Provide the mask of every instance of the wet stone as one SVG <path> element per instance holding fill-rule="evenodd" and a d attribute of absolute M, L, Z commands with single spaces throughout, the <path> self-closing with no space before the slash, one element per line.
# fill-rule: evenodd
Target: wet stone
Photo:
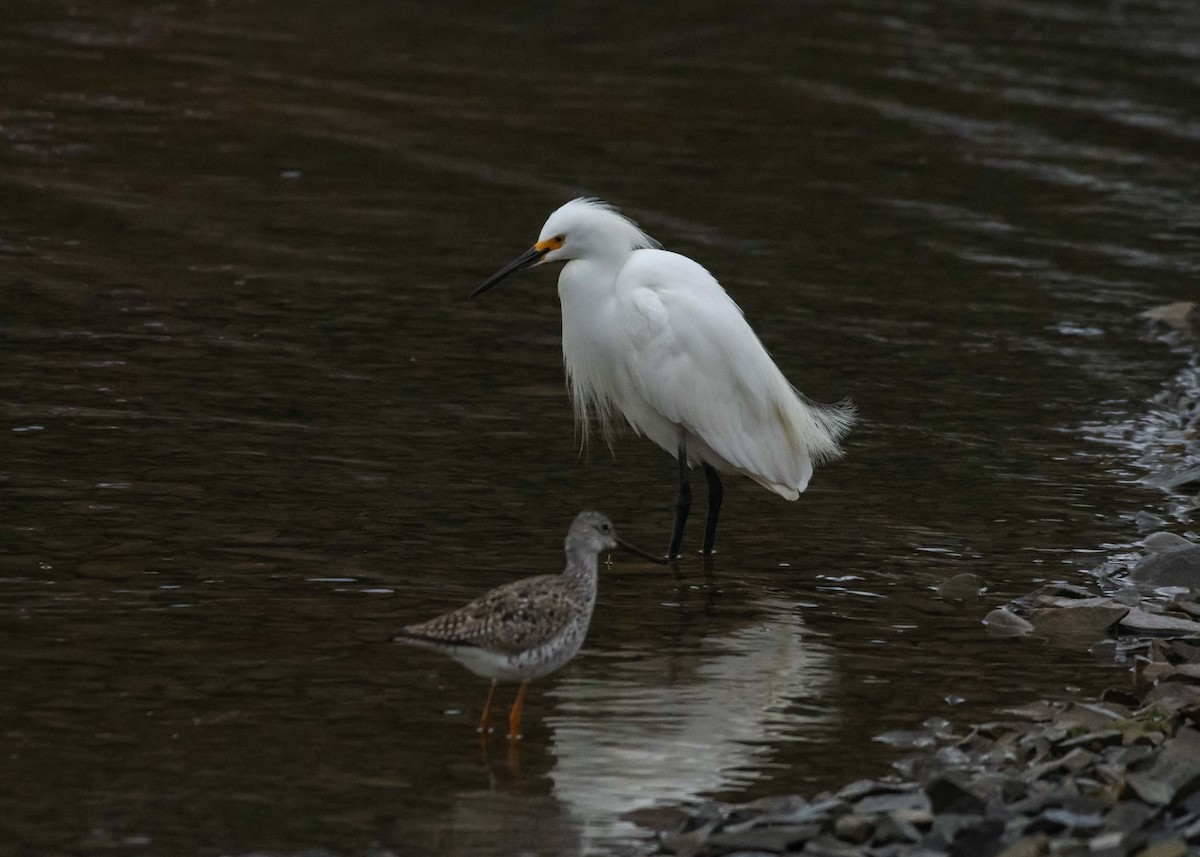
<path fill-rule="evenodd" d="M 882 783 L 876 780 L 860 779 L 846 786 L 837 792 L 837 797 L 847 801 L 853 801 L 869 795 L 900 792 L 910 792 L 914 789 L 911 784 L 900 784 Z"/>
<path fill-rule="evenodd" d="M 1096 753 L 1090 752 L 1081 748 L 1074 748 L 1066 755 L 1059 760 L 1059 763 L 1064 770 L 1074 773 L 1084 770 L 1092 766 L 1098 761 L 1099 757 Z"/>
<path fill-rule="evenodd" d="M 1142 559 L 1129 574 L 1129 579 L 1140 584 L 1156 587 L 1175 586 L 1200 588 L 1200 545 L 1189 544 L 1185 547 L 1178 547 L 1153 553 Z"/>
<path fill-rule="evenodd" d="M 1099 834 L 1090 838 L 1088 842 L 1089 853 L 1095 857 L 1123 857 L 1127 850 L 1124 846 L 1128 837 L 1122 832 L 1113 831 Z"/>
<path fill-rule="evenodd" d="M 977 598 L 985 588 L 983 580 L 976 574 L 965 572 L 953 576 L 942 582 L 937 588 L 938 595 L 945 599 L 954 600 L 967 600 Z"/>
<path fill-rule="evenodd" d="M 1005 828 L 1004 822 L 997 819 L 980 819 L 975 823 L 959 831 L 952 844 L 950 854 L 954 857 L 973 857 L 977 855 L 993 853 L 996 849 Z"/>
<path fill-rule="evenodd" d="M 1061 742 L 1059 746 L 1063 749 L 1082 747 L 1094 749 L 1121 743 L 1123 739 L 1123 731 L 1115 729 L 1109 729 L 1089 732 Z"/>
<path fill-rule="evenodd" d="M 784 795 L 782 796 L 770 796 L 758 799 L 747 805 L 749 809 L 756 811 L 765 815 L 783 820 L 794 819 L 797 813 L 807 810 L 810 806 L 808 802 L 799 796 L 795 795 Z"/>
<path fill-rule="evenodd" d="M 1096 637 L 1102 635 L 1130 612 L 1130 608 L 1105 599 L 1089 600 L 1091 603 L 1080 606 L 1065 606 L 1035 610 L 1030 619 L 1037 633 L 1054 637 Z"/>
<path fill-rule="evenodd" d="M 1153 613 L 1137 608 L 1131 608 L 1120 621 L 1121 631 L 1142 635 L 1153 635 L 1200 636 L 1200 622 Z"/>
<path fill-rule="evenodd" d="M 927 842 L 937 848 L 949 849 L 962 832 L 971 828 L 978 824 L 981 820 L 980 816 L 960 813 L 945 813 L 934 818 Z"/>
<path fill-rule="evenodd" d="M 1074 596 L 1080 598 L 1089 598 L 1094 596 L 1093 592 L 1082 586 L 1061 581 L 1056 581 L 1044 585 L 1031 593 L 1018 599 L 1017 603 L 1029 603 L 1043 597 L 1052 596 Z"/>
<path fill-rule="evenodd" d="M 1027 620 L 1005 607 L 1001 607 L 989 612 L 982 621 L 991 635 L 1003 637 L 1028 635 L 1033 632 L 1034 626 Z"/>
<path fill-rule="evenodd" d="M 1200 689 L 1195 686 L 1179 682 L 1168 681 L 1155 686 L 1147 693 L 1145 698 L 1147 702 L 1154 703 L 1165 710 L 1176 711 L 1197 706 L 1200 702 Z"/>
<path fill-rule="evenodd" d="M 1074 832 L 1087 832 L 1099 830 L 1104 827 L 1104 819 L 1100 812 L 1083 813 L 1064 808 L 1047 809 L 1040 817 L 1045 821 L 1057 825 L 1062 829 Z"/>
<path fill-rule="evenodd" d="M 892 843 L 914 843 L 919 841 L 923 836 L 914 824 L 893 815 L 883 815 L 875 828 L 871 841 L 873 845 L 884 845 Z"/>
<path fill-rule="evenodd" d="M 754 851 L 773 853 L 783 853 L 789 851 L 815 837 L 821 833 L 821 826 L 817 824 L 763 827 L 735 832 L 723 832 L 714 834 L 707 838 L 705 852 L 725 853 L 729 850 Z"/>
<path fill-rule="evenodd" d="M 969 775 L 964 771 L 950 771 L 932 780 L 925 788 L 933 813 L 966 813 L 978 815 L 984 811 L 985 801 L 971 788 Z"/>
<path fill-rule="evenodd" d="M 789 815 L 785 820 L 792 823 L 824 822 L 843 813 L 847 810 L 847 802 L 837 798 L 830 798 L 815 802 Z"/>
<path fill-rule="evenodd" d="M 1172 602 L 1171 607 L 1191 617 L 1200 617 L 1200 602 L 1195 601 L 1189 596 L 1179 596 Z"/>
<path fill-rule="evenodd" d="M 931 808 L 929 799 L 925 794 L 919 791 L 873 795 L 865 797 L 854 806 L 853 811 L 861 814 L 884 813 L 893 813 L 906 810 L 916 810 L 927 811 Z"/>
<path fill-rule="evenodd" d="M 1160 531 L 1152 534 L 1143 539 L 1142 546 L 1150 553 L 1160 553 L 1166 551 L 1192 547 L 1193 543 L 1183 537 L 1168 531 Z"/>
<path fill-rule="evenodd" d="M 1040 701 L 1014 708 L 1004 709 L 1003 713 L 1036 722 L 1049 721 L 1055 719 L 1061 710 L 1057 707 L 1044 701 Z"/>
<path fill-rule="evenodd" d="M 1127 779 L 1129 786 L 1144 800 L 1152 804 L 1163 806 L 1172 804 L 1200 788 L 1200 734 L 1189 728 L 1181 728 L 1173 738 L 1165 742 L 1150 769 L 1132 774 Z"/>
<path fill-rule="evenodd" d="M 1138 853 L 1136 857 L 1183 857 L 1187 852 L 1187 846 L 1184 840 L 1178 837 L 1172 837 L 1152 844 Z"/>
<path fill-rule="evenodd" d="M 863 857 L 864 853 L 861 845 L 839 841 L 830 834 L 824 834 L 805 843 L 802 854 L 812 857 Z M 868 853 L 875 857 L 877 853 L 874 849 Z M 884 857 L 881 853 L 877 857 Z"/>
<path fill-rule="evenodd" d="M 1024 836 L 1011 844 L 997 854 L 996 857 L 1042 857 L 1050 852 L 1048 838 L 1041 834 L 1029 836 Z"/>
<path fill-rule="evenodd" d="M 1173 330 L 1185 333 L 1194 332 L 1200 324 L 1200 314 L 1196 313 L 1196 303 L 1188 301 L 1181 301 L 1163 305 L 1157 306 L 1139 313 L 1139 317 L 1154 322 L 1164 325 Z"/>
<path fill-rule="evenodd" d="M 870 839 L 875 829 L 875 824 L 869 817 L 856 813 L 849 813 L 837 819 L 834 826 L 834 833 L 840 839 L 855 843 L 862 843 Z"/>

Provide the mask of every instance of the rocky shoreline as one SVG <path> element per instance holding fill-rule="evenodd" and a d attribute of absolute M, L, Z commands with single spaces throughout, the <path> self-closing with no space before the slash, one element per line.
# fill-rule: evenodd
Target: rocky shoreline
<path fill-rule="evenodd" d="M 1101 641 L 1133 664 L 1131 687 L 1109 690 L 1094 702 L 1037 702 L 1002 711 L 1000 719 L 957 731 L 943 720 L 928 720 L 921 732 L 879 738 L 903 742 L 918 751 L 894 765 L 896 774 L 808 797 L 789 795 L 735 805 L 713 803 L 691 810 L 657 808 L 633 812 L 626 819 L 658 833 L 658 853 L 692 857 L 804 854 L 819 857 L 1031 857 L 1066 855 L 1085 857 L 1176 857 L 1200 854 L 1200 545 L 1170 532 L 1156 532 L 1143 540 L 1143 555 L 1118 555 L 1094 571 L 1091 587 L 1059 581 L 989 612 L 983 621 L 988 632 L 1002 637 L 1035 634 L 1087 646 Z M 1200 309 L 1188 302 L 1150 310 L 1142 316 L 1158 327 L 1155 338 L 1190 351 L 1189 366 L 1164 387 L 1145 428 L 1157 471 L 1144 480 L 1176 495 L 1175 508 L 1197 509 L 1196 497 L 1183 496 L 1200 478 L 1200 354 L 1194 346 L 1200 331 Z M 964 573 L 938 587 L 942 598 L 967 600 L 977 595 L 982 580 Z M 1137 523 L 1144 528 L 1165 525 L 1165 519 L 1145 513 Z"/>
<path fill-rule="evenodd" d="M 896 764 L 897 776 L 854 782 L 836 792 L 765 799 L 742 805 L 709 804 L 694 811 L 650 810 L 631 814 L 628 820 L 659 832 L 659 852 L 687 857 L 730 855 L 803 854 L 821 857 L 935 857 L 1035 857 L 1048 854 L 1099 857 L 1172 857 L 1200 853 L 1200 639 L 1153 641 L 1137 659 L 1134 691 L 1110 691 L 1095 703 L 1035 703 L 1003 712 L 1003 718 L 956 733 L 943 721 L 931 721 L 909 740 L 924 750 Z"/>

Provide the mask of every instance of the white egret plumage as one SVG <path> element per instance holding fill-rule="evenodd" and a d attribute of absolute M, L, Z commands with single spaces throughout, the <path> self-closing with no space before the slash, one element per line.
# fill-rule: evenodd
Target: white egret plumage
<path fill-rule="evenodd" d="M 719 473 L 740 473 L 791 501 L 807 488 L 814 466 L 841 456 L 840 441 L 856 419 L 852 404 L 819 405 L 805 399 L 781 373 L 731 297 L 705 268 L 687 257 L 666 250 L 613 207 L 596 199 L 580 198 L 566 203 L 549 216 L 535 244 L 476 289 L 473 298 L 522 269 L 549 262 L 566 262 L 559 278 L 564 363 L 576 415 L 586 433 L 589 420 L 595 417 L 606 432 L 615 413 L 679 460 L 680 488 L 668 557 L 677 558 L 691 501 L 688 467 L 701 464 L 709 487 L 708 513 L 702 551 L 711 555 L 723 493 Z"/>

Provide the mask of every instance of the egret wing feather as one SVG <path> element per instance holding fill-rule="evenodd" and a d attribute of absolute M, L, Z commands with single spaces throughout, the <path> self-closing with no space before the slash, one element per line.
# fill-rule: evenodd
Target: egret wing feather
<path fill-rule="evenodd" d="M 605 408 L 621 410 L 634 428 L 674 453 L 679 439 L 671 435 L 685 430 L 697 457 L 721 469 L 738 471 L 792 500 L 806 487 L 814 463 L 840 456 L 839 438 L 849 429 L 854 413 L 847 405 L 829 407 L 808 403 L 782 375 L 734 302 L 704 267 L 678 254 L 654 249 L 633 252 L 617 277 L 611 318 L 603 326 L 606 338 L 597 342 L 610 359 L 600 365 L 611 367 L 604 378 L 591 377 L 588 393 Z"/>

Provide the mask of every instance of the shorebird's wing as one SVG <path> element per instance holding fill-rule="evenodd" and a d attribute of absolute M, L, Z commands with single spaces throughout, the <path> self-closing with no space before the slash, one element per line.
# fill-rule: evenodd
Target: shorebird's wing
<path fill-rule="evenodd" d="M 409 642 L 434 646 L 475 646 L 506 654 L 515 654 L 535 648 L 553 640 L 584 607 L 576 603 L 567 589 L 561 585 L 561 574 L 525 578 L 499 587 L 460 608 L 425 622 L 405 627 L 397 637 Z"/>

